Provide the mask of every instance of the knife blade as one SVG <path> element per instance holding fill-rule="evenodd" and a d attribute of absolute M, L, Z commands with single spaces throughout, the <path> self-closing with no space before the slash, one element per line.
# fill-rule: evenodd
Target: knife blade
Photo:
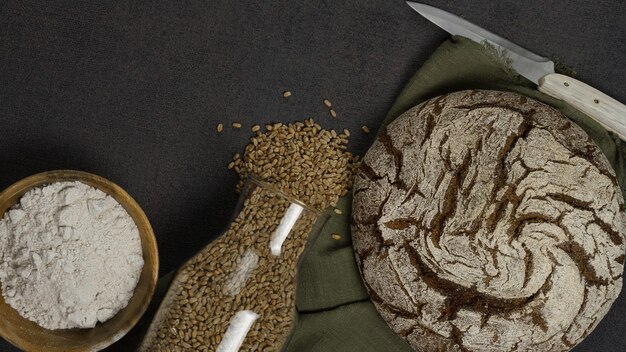
<path fill-rule="evenodd" d="M 478 26 L 460 17 L 435 7 L 420 3 L 407 1 L 408 5 L 421 15 L 450 34 L 462 36 L 482 44 L 486 43 L 496 48 L 507 60 L 516 72 L 538 85 L 539 91 L 566 102 L 595 120 L 607 129 L 617 134 L 621 139 L 626 140 L 626 106 L 614 99 L 594 88 L 573 78 L 555 73 L 553 62 L 485 29 Z"/>

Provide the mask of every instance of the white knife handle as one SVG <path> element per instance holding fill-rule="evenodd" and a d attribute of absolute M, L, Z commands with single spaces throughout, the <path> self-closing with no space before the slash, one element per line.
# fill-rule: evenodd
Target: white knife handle
<path fill-rule="evenodd" d="M 617 134 L 622 140 L 626 140 L 626 105 L 621 103 L 596 89 L 584 83 L 570 77 L 559 74 L 549 74 L 539 79 L 538 90 L 553 97 L 564 101 L 584 113 L 607 129 Z"/>

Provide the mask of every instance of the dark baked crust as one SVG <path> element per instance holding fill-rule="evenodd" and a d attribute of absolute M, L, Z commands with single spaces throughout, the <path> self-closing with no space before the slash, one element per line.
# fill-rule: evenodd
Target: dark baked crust
<path fill-rule="evenodd" d="M 621 290 L 624 257 L 623 200 L 614 173 L 605 157 L 586 133 L 551 107 L 521 95 L 507 92 L 473 90 L 453 93 L 432 99 L 409 110 L 383 130 L 365 157 L 355 182 L 353 209 L 353 239 L 359 267 L 377 309 L 392 328 L 418 351 L 567 351 L 588 335 L 606 313 Z"/>

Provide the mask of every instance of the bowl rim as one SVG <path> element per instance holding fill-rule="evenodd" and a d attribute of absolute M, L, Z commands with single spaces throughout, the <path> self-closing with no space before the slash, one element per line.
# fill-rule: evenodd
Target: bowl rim
<path fill-rule="evenodd" d="M 0 192 L 0 200 L 18 194 L 18 202 L 25 193 L 35 188 L 58 182 L 66 182 L 77 181 L 99 190 L 112 197 L 132 216 L 129 207 L 138 216 L 139 220 L 132 220 L 140 229 L 140 221 L 144 231 L 141 243 L 142 251 L 148 250 L 154 253 L 153 263 L 149 268 L 149 285 L 145 294 L 147 298 L 139 307 L 139 314 L 132 316 L 121 329 L 111 334 L 106 338 L 87 346 L 62 350 L 67 352 L 98 351 L 108 347 L 118 341 L 137 325 L 139 321 L 145 314 L 154 296 L 158 279 L 160 260 L 158 253 L 158 247 L 153 228 L 146 214 L 136 200 L 121 187 L 115 183 L 101 176 L 88 172 L 70 169 L 58 169 L 37 173 L 23 178 L 15 182 Z M 41 348 L 46 351 L 51 347 L 29 343 L 25 345 L 6 336 L 4 329 L 0 329 L 0 336 L 16 347 L 26 351 L 33 350 L 37 351 Z M 104 189 L 100 186 L 85 182 L 85 180 L 92 180 L 97 184 L 106 185 L 110 190 Z M 16 203 L 15 203 L 0 214 L 0 220 Z M 120 196 L 124 198 L 124 202 L 117 200 Z M 2 299 L 7 307 L 13 308 Z M 117 196 L 113 195 L 111 191 L 117 192 Z M 128 308 L 127 304 L 120 312 Z M 92 329 L 75 329 L 88 331 Z M 63 330 L 75 330 L 73 329 L 59 329 Z M 18 314 L 22 319 L 29 320 L 22 317 Z"/>

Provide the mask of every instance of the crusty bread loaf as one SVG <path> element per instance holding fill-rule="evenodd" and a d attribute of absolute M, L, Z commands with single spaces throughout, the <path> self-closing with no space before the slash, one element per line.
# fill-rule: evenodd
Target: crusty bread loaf
<path fill-rule="evenodd" d="M 605 157 L 584 131 L 547 105 L 515 93 L 473 90 L 453 93 L 432 99 L 409 110 L 383 130 L 365 157 L 355 182 L 353 208 L 353 237 L 359 268 L 376 307 L 392 329 L 418 351 L 568 351 L 591 332 L 607 312 L 621 290 L 624 258 L 623 199 L 614 173 Z"/>

